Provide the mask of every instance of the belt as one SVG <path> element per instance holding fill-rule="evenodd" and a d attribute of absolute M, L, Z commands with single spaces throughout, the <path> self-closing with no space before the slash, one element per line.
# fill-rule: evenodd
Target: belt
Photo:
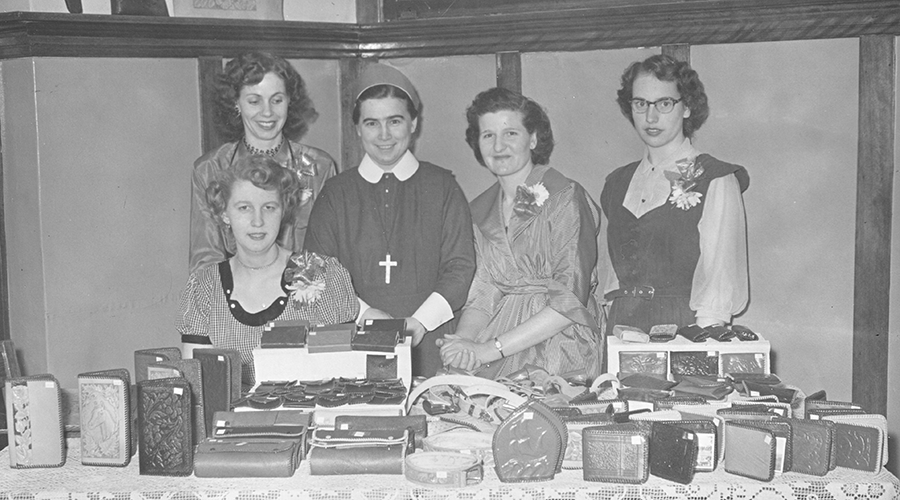
<path fill-rule="evenodd" d="M 658 289 L 652 286 L 646 285 L 622 288 L 608 292 L 603 296 L 607 300 L 611 300 L 622 297 L 639 298 L 649 300 L 655 297 L 667 297 L 690 296 L 690 290 L 665 289 Z"/>

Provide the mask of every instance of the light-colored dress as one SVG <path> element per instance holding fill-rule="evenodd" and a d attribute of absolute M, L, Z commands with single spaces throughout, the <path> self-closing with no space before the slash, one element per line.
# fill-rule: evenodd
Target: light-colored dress
<path fill-rule="evenodd" d="M 478 375 L 493 377 L 506 375 L 529 364 L 541 367 L 553 375 L 583 370 L 590 376 L 599 375 L 602 346 L 598 324 L 598 309 L 592 294 L 597 283 L 594 277 L 600 216 L 598 207 L 580 185 L 547 166 L 536 166 L 524 184 L 529 187 L 542 183 L 550 195 L 542 205 L 533 207 L 533 213 L 525 215 L 514 214 L 506 229 L 501 210 L 502 195 L 499 184 L 494 185 L 470 203 L 475 232 L 477 270 L 465 307 L 479 310 L 491 318 L 487 327 L 470 340 L 482 342 L 495 338 L 513 328 L 548 306 L 571 320 L 573 324 L 547 340 L 484 367 Z"/>

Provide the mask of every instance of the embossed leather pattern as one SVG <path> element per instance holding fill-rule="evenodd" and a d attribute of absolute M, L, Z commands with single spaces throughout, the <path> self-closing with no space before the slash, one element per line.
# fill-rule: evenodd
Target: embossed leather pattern
<path fill-rule="evenodd" d="M 737 373 L 753 373 L 764 374 L 768 372 L 767 359 L 765 353 L 721 353 L 722 374 Z"/>
<path fill-rule="evenodd" d="M 59 467 L 65 464 L 66 454 L 61 407 L 61 392 L 57 380 L 49 374 L 24 377 L 16 377 L 5 381 L 5 403 L 7 426 L 9 433 L 9 449 L 10 467 L 17 468 Z"/>
<path fill-rule="evenodd" d="M 587 481 L 630 483 L 640 484 L 647 481 L 649 473 L 649 444 L 651 433 L 649 424 L 634 422 L 598 427 L 589 427 L 583 430 L 583 478 Z"/>
<path fill-rule="evenodd" d="M 191 391 L 187 380 L 180 378 L 167 378 L 155 380 L 146 380 L 138 383 L 139 460 L 140 474 L 182 476 L 191 475 L 193 468 L 193 454 L 192 433 L 193 429 Z"/>
<path fill-rule="evenodd" d="M 495 471 L 502 482 L 522 482 L 551 480 L 562 467 L 568 432 L 560 417 L 541 402 L 532 399 L 517 407 L 503 422 L 494 433 L 492 444 Z"/>
<path fill-rule="evenodd" d="M 78 375 L 78 390 L 80 422 L 81 464 L 86 465 L 109 466 L 124 466 L 128 465 L 134 452 L 132 422 L 132 411 L 130 397 L 130 375 L 127 369 L 109 370 L 83 373 Z"/>
<path fill-rule="evenodd" d="M 829 421 L 821 421 L 791 418 L 783 420 L 791 426 L 792 458 L 789 470 L 806 474 L 818 476 L 825 476 L 829 470 L 833 445 L 834 431 L 834 423 Z"/>
<path fill-rule="evenodd" d="M 667 375 L 668 369 L 668 352 L 631 352 L 625 351 L 619 353 L 619 367 L 621 375 L 637 373 L 642 374 L 650 374 L 661 375 L 664 379 Z"/>
<path fill-rule="evenodd" d="M 885 437 L 883 441 L 882 454 L 882 465 L 886 465 L 889 459 L 888 452 L 888 440 L 886 436 L 888 435 L 887 421 L 884 415 L 869 413 L 858 414 L 852 413 L 847 414 L 834 414 L 823 417 L 836 423 L 844 423 L 854 425 L 860 425 L 879 428 Z"/>
<path fill-rule="evenodd" d="M 843 423 L 835 423 L 835 459 L 837 467 L 844 467 L 857 470 L 875 473 L 879 473 L 882 468 L 882 448 L 884 444 L 884 432 L 879 428 L 860 425 L 854 425 Z"/>
<path fill-rule="evenodd" d="M 193 439 L 194 446 L 206 437 L 207 433 L 203 386 L 200 361 L 196 359 L 179 359 L 181 360 L 167 361 L 148 365 L 148 378 L 151 379 L 169 376 L 182 377 L 188 382 L 191 392 L 192 411 L 191 417 L 194 424 Z M 165 367 L 173 371 L 169 374 L 165 374 Z"/>
<path fill-rule="evenodd" d="M 718 353 L 714 351 L 689 351 L 687 352 L 673 352 L 670 354 L 671 358 L 671 371 L 673 375 L 689 375 L 714 376 L 718 374 Z"/>

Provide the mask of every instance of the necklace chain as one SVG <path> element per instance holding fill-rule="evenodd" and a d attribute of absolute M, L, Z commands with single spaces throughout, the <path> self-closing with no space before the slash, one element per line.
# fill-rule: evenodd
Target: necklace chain
<path fill-rule="evenodd" d="M 272 157 L 274 157 L 280 149 L 283 143 L 283 136 L 281 141 L 277 145 L 272 148 L 263 150 L 252 146 L 247 140 L 245 136 L 243 140 L 245 146 L 252 155 L 262 155 Z"/>
<path fill-rule="evenodd" d="M 275 264 L 279 260 L 280 252 L 276 254 L 275 259 L 271 262 L 262 266 L 254 267 L 246 265 L 238 256 L 235 256 L 236 259 L 241 266 L 251 271 L 257 271 L 268 268 Z"/>

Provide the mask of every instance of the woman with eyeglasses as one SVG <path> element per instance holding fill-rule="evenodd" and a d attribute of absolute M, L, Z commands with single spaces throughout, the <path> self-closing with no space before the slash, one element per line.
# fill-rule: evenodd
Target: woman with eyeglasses
<path fill-rule="evenodd" d="M 693 136 L 709 115 L 707 96 L 697 73 L 686 63 L 665 55 L 657 55 L 630 65 L 623 74 L 617 102 L 646 147 L 640 160 L 615 170 L 608 176 L 600 197 L 601 207 L 608 220 L 605 233 L 608 252 L 601 252 L 601 269 L 607 269 L 603 291 L 608 307 L 607 334 L 617 324 L 633 326 L 648 332 L 654 325 L 675 324 L 679 327 L 694 324 L 704 327 L 727 324 L 748 304 L 749 290 L 745 215 L 742 196 L 749 183 L 748 173 L 742 166 L 726 163 L 698 150 L 692 142 Z"/>

